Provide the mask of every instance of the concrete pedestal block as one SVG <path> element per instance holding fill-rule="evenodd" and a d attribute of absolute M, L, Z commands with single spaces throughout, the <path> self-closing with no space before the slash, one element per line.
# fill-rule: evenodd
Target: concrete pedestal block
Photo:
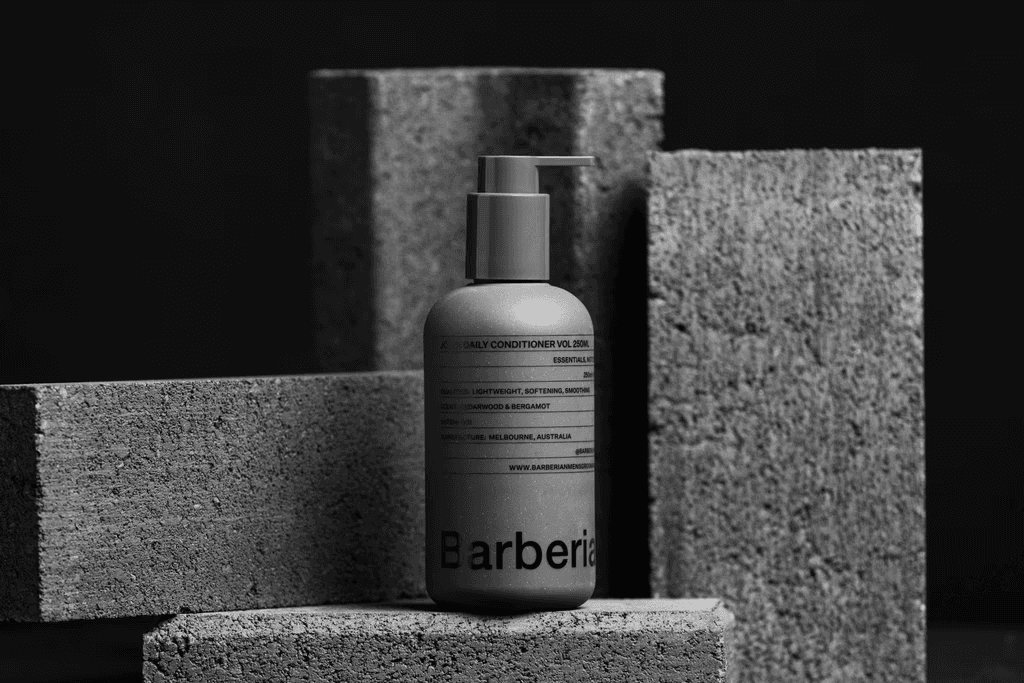
<path fill-rule="evenodd" d="M 645 582 L 643 560 L 617 569 L 608 565 L 609 556 L 646 556 L 644 535 L 633 533 L 641 521 L 647 474 L 634 455 L 643 449 L 643 429 L 611 433 L 613 420 L 643 422 L 644 330 L 643 309 L 635 305 L 645 297 L 644 230 L 646 152 L 656 149 L 662 138 L 662 72 L 616 69 L 451 68 L 412 70 L 320 70 L 309 75 L 312 187 L 317 209 L 313 234 L 313 276 L 315 315 L 315 354 L 323 371 L 406 369 L 422 367 L 422 330 L 427 311 L 440 296 L 464 284 L 466 195 L 477 190 L 477 156 L 491 154 L 532 155 L 595 155 L 598 163 L 592 168 L 543 170 L 540 191 L 551 195 L 551 283 L 575 293 L 587 306 L 595 322 L 598 509 L 638 510 L 639 518 L 625 511 L 613 521 L 599 514 L 598 533 L 603 538 L 597 577 L 599 595 L 612 583 L 620 583 L 619 595 Z"/>
<path fill-rule="evenodd" d="M 14 386 L 0 387 L 0 620 L 49 621 L 390 599 L 425 595 L 423 553 L 423 428 L 421 371 L 255 378 Z"/>
<path fill-rule="evenodd" d="M 717 683 L 735 680 L 731 661 L 733 618 L 717 599 L 681 600 L 591 601 L 578 610 L 509 616 L 481 616 L 439 611 L 429 601 L 386 604 L 299 608 L 177 616 L 144 636 L 144 678 L 148 682 L 291 680 L 330 681 L 442 680 L 461 681 L 644 681 L 683 680 L 695 683 Z"/>
<path fill-rule="evenodd" d="M 818 151 L 723 153 L 691 151 L 651 155 L 649 263 L 651 519 L 652 585 L 655 596 L 720 595 L 737 616 L 738 664 L 743 681 L 924 681 L 925 581 L 921 154 L 919 150 Z"/>

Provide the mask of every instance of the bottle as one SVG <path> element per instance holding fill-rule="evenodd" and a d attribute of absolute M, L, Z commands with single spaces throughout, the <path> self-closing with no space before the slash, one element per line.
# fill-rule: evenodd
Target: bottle
<path fill-rule="evenodd" d="M 442 297 L 429 312 L 424 326 L 424 367 L 426 462 L 426 581 L 428 594 L 439 606 L 469 611 L 492 612 L 573 609 L 591 598 L 595 584 L 594 324 L 584 304 L 569 292 L 549 284 L 549 195 L 539 193 L 538 167 L 592 165 L 595 157 L 480 156 L 479 157 L 478 192 L 468 194 L 466 276 L 474 282 Z"/>

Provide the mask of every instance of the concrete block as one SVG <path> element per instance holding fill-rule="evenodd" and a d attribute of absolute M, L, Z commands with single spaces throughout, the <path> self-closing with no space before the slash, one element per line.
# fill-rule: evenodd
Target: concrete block
<path fill-rule="evenodd" d="M 720 595 L 737 617 L 738 663 L 743 681 L 924 681 L 925 597 L 921 150 L 723 152 L 686 151 L 651 155 L 649 262 L 651 523 L 652 585 L 654 596 Z"/>
<path fill-rule="evenodd" d="M 698 683 L 735 681 L 731 662 L 733 618 L 717 599 L 613 601 L 593 600 L 576 610 L 508 616 L 482 616 L 438 611 L 430 601 L 381 604 L 298 608 L 177 616 L 144 636 L 144 680 L 150 683 L 170 681 L 339 680 L 419 680 L 487 681 L 491 680 L 628 681 L 683 680 Z"/>
<path fill-rule="evenodd" d="M 422 373 L 413 371 L 256 378 L 0 386 L 0 620 L 48 621 L 391 599 L 424 595 Z"/>
<path fill-rule="evenodd" d="M 422 328 L 428 309 L 444 294 L 464 284 L 466 193 L 476 191 L 478 154 L 597 155 L 596 167 L 543 171 L 540 190 L 551 195 L 551 282 L 578 295 L 592 313 L 595 325 L 598 509 L 628 509 L 608 483 L 614 476 L 621 491 L 640 501 L 647 495 L 644 463 L 613 464 L 612 453 L 632 454 L 643 447 L 643 431 L 618 436 L 609 430 L 612 417 L 642 420 L 645 366 L 643 310 L 634 304 L 644 296 L 645 265 L 643 248 L 646 152 L 657 148 L 662 138 L 662 72 L 616 69 L 452 68 L 411 70 L 320 70 L 309 74 L 312 187 L 317 209 L 313 234 L 313 281 L 315 312 L 315 354 L 323 371 L 422 368 Z M 602 515 L 597 521 L 605 552 L 598 561 L 598 593 L 611 579 L 608 557 L 646 553 L 645 538 L 632 533 L 644 517 L 622 519 L 622 533 Z M 618 385 L 633 389 L 628 403 Z"/>

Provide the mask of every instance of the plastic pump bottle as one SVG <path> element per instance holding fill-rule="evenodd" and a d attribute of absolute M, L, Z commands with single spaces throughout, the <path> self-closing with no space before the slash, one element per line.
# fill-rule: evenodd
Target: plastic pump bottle
<path fill-rule="evenodd" d="M 470 611 L 517 611 L 576 608 L 590 598 L 595 587 L 594 429 L 594 341 L 592 320 L 584 304 L 566 290 L 549 285 L 549 195 L 539 193 L 538 166 L 592 165 L 595 157 L 480 156 L 478 192 L 468 194 L 466 276 L 474 282 L 439 299 L 427 316 L 424 333 L 426 464 L 426 580 L 429 596 L 441 606 Z"/>

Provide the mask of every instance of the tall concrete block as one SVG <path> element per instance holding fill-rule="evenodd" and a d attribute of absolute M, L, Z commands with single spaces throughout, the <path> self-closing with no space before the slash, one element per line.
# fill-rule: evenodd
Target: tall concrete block
<path fill-rule="evenodd" d="M 310 73 L 311 175 L 317 210 L 313 234 L 313 260 L 316 355 L 324 371 L 421 368 L 422 332 L 427 310 L 444 294 L 465 284 L 465 195 L 476 190 L 479 154 L 597 155 L 597 166 L 572 170 L 544 170 L 540 190 L 551 195 L 551 282 L 578 295 L 594 317 L 596 338 L 598 507 L 628 509 L 616 495 L 643 500 L 646 494 L 644 463 L 613 463 L 614 454 L 633 459 L 643 447 L 643 430 L 620 436 L 608 430 L 613 415 L 643 420 L 644 312 L 634 304 L 644 296 L 644 232 L 646 152 L 657 148 L 662 136 L 662 73 L 656 71 L 599 69 L 469 68 L 383 71 L 322 70 Z M 645 540 L 628 514 L 611 525 L 602 514 L 597 531 L 606 540 L 598 567 L 598 591 L 603 594 L 614 570 L 608 564 L 609 555 L 646 554 Z M 633 561 L 623 571 L 628 573 L 647 564 Z M 611 490 L 611 477 L 623 483 Z"/>
<path fill-rule="evenodd" d="M 442 679 L 452 681 L 653 681 L 674 680 L 707 683 L 734 682 L 732 616 L 717 600 L 593 600 L 577 610 L 510 616 L 483 616 L 437 611 L 431 602 L 421 602 L 280 609 L 177 616 L 144 636 L 143 671 L 147 683 L 202 681 L 306 680 L 315 681 L 417 681 Z"/>
<path fill-rule="evenodd" d="M 422 373 L 411 371 L 259 378 L 0 386 L 0 620 L 49 621 L 388 599 L 425 595 L 423 555 L 423 482 Z"/>
<path fill-rule="evenodd" d="M 925 624 L 921 150 L 722 152 L 688 151 L 651 155 L 649 260 L 651 524 L 652 585 L 655 596 L 721 595 L 737 619 L 738 665 L 743 681 L 924 681 Z"/>

